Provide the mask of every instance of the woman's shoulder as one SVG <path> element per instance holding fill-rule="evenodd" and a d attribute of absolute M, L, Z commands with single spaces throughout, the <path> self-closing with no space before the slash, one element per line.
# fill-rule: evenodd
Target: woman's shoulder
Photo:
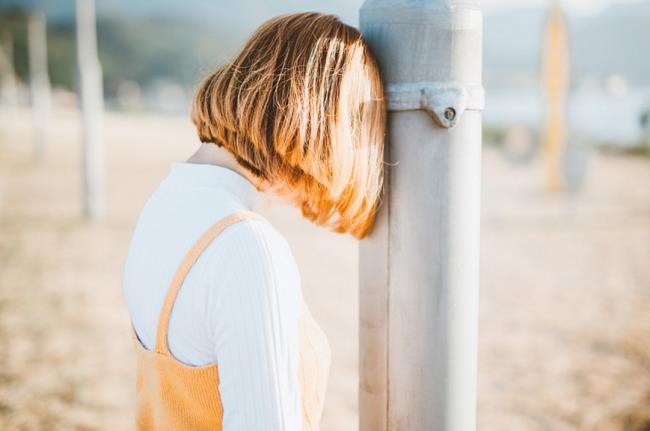
<path fill-rule="evenodd" d="M 230 225 L 210 244 L 206 258 L 200 271 L 207 277 L 203 285 L 208 289 L 203 299 L 207 301 L 208 319 L 208 326 L 215 328 L 221 327 L 224 318 L 231 322 L 240 319 L 259 320 L 259 313 L 266 313 L 286 319 L 299 316 L 302 297 L 300 274 L 288 241 L 270 222 L 256 218 L 241 220 Z"/>
<path fill-rule="evenodd" d="M 227 242 L 231 242 L 247 250 L 264 255 L 287 254 L 293 257 L 290 244 L 285 237 L 269 220 L 257 213 L 252 213 L 250 217 L 246 217 L 233 224 L 224 230 L 220 236 Z"/>
<path fill-rule="evenodd" d="M 242 219 L 223 230 L 210 246 L 208 252 L 213 255 L 213 258 L 220 261 L 222 267 L 235 272 L 246 270 L 247 272 L 256 271 L 265 277 L 265 280 L 269 278 L 286 281 L 299 281 L 299 274 L 296 262 L 290 244 L 284 236 L 270 221 L 262 217 L 251 217 Z"/>

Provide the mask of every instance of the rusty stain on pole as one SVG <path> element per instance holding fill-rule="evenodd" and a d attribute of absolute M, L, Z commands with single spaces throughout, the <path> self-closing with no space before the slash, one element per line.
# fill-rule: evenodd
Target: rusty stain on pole
<path fill-rule="evenodd" d="M 370 237 L 360 243 L 360 427 L 362 431 L 405 431 L 409 430 L 468 431 L 476 429 L 480 191 L 481 165 L 481 112 L 484 102 L 482 83 L 482 14 L 476 0 L 366 0 L 360 11 L 361 30 L 378 58 L 385 83 L 389 110 L 389 126 L 386 153 L 388 163 L 384 196 L 376 224 Z"/>
<path fill-rule="evenodd" d="M 104 158 L 102 118 L 103 114 L 103 91 L 101 66 L 98 59 L 97 50 L 96 25 L 94 0 L 76 0 L 77 46 L 79 86 L 83 126 L 83 167 L 84 207 L 86 218 L 93 219 L 99 217 L 103 214 L 105 205 L 104 200 Z"/>

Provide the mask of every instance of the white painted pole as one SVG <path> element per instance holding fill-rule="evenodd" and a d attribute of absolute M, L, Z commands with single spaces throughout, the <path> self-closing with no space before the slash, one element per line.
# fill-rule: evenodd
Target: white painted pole
<path fill-rule="evenodd" d="M 0 46 L 0 78 L 2 81 L 0 84 L 2 91 L 1 98 L 3 102 L 12 107 L 17 106 L 18 97 L 18 93 L 15 74 L 14 59 L 14 43 L 11 31 L 8 29 L 4 29 L 2 36 L 2 46 Z"/>
<path fill-rule="evenodd" d="M 45 154 L 47 143 L 48 127 L 51 101 L 50 94 L 51 93 L 48 73 L 46 17 L 42 11 L 39 10 L 31 12 L 28 16 L 28 23 L 27 27 L 28 39 L 28 53 L 30 77 L 30 83 L 34 138 L 34 144 L 35 154 L 37 159 L 42 159 Z"/>
<path fill-rule="evenodd" d="M 84 207 L 86 218 L 93 219 L 99 217 L 104 213 L 105 207 L 104 186 L 105 182 L 102 116 L 103 116 L 103 90 L 101 66 L 98 59 L 97 48 L 95 9 L 94 0 L 76 0 L 77 47 L 79 88 L 83 126 L 83 172 L 84 194 Z"/>
<path fill-rule="evenodd" d="M 481 172 L 481 113 L 484 96 L 481 84 L 482 54 L 482 15 L 476 0 L 366 0 L 360 11 L 361 29 L 379 60 L 388 96 L 389 126 L 387 146 L 388 172 L 383 203 L 373 232 L 360 246 L 360 430 L 365 431 L 472 431 L 476 429 L 480 202 Z"/>

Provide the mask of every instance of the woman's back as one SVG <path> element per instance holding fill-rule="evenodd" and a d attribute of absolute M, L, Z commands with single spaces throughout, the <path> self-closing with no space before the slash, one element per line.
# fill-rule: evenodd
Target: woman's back
<path fill-rule="evenodd" d="M 202 145 L 189 160 L 202 164 L 175 163 L 170 175 L 153 194 L 142 213 L 128 255 L 124 277 L 125 296 L 139 340 L 136 345 L 139 353 L 138 417 L 144 420 L 139 429 L 198 429 L 192 426 L 181 426 L 206 413 L 194 412 L 189 385 L 181 384 L 189 367 L 216 365 L 219 371 L 206 378 L 218 386 L 220 394 L 213 394 L 209 386 L 196 385 L 217 417 L 222 404 L 224 430 L 316 430 L 321 413 L 330 359 L 329 344 L 302 299 L 299 276 L 291 251 L 282 236 L 263 220 L 243 220 L 230 225 L 208 244 L 181 284 L 171 283 L 181 289 L 171 312 L 167 335 L 165 295 L 179 263 L 205 231 L 228 215 L 252 208 L 258 190 L 280 197 L 298 207 L 304 217 L 335 232 L 348 233 L 360 239 L 369 234 L 379 205 L 383 178 L 386 105 L 378 64 L 361 33 L 334 15 L 306 12 L 279 16 L 263 23 L 234 57 L 211 72 L 199 85 L 192 101 L 191 118 Z M 179 405 L 169 401 L 187 393 Z M 170 352 L 163 348 L 167 338 Z M 199 429 L 220 428 L 209 425 Z"/>
<path fill-rule="evenodd" d="M 302 340 L 303 304 L 298 270 L 287 242 L 268 222 L 261 220 L 243 220 L 229 226 L 206 247 L 189 271 L 174 303 L 169 322 L 168 344 L 171 355 L 181 363 L 195 367 L 217 363 L 219 374 L 218 388 L 223 410 L 223 430 L 301 429 L 304 398 L 315 398 L 306 392 L 314 391 L 321 394 L 324 389 L 313 388 L 313 380 L 305 390 Z M 150 197 L 138 220 L 125 265 L 124 278 L 124 294 L 136 333 L 144 348 L 150 350 L 154 348 L 161 309 L 175 272 L 186 254 L 209 228 L 230 214 L 253 209 L 260 194 L 252 184 L 235 172 L 223 167 L 174 161 L 170 173 Z M 329 358 L 323 358 L 320 368 L 328 368 Z M 309 414 L 320 416 L 320 405 Z"/>

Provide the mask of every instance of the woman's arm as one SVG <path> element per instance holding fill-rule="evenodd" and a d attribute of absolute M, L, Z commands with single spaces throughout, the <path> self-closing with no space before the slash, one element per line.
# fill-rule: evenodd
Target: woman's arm
<path fill-rule="evenodd" d="M 234 225 L 222 233 L 223 254 L 214 277 L 214 287 L 209 316 L 220 380 L 219 388 L 224 410 L 223 431 L 298 431 L 302 429 L 302 403 L 298 377 L 299 367 L 299 321 L 302 301 L 299 273 L 287 242 L 270 224 L 256 220 L 247 220 Z"/>

